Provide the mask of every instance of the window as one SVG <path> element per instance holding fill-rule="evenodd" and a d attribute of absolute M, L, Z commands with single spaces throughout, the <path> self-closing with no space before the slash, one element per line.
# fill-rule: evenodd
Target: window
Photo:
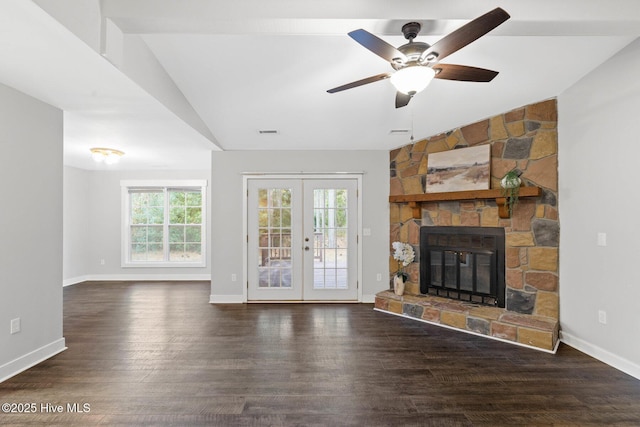
<path fill-rule="evenodd" d="M 123 266 L 169 266 L 173 267 L 180 266 L 190 267 L 206 265 L 205 258 L 206 235 L 205 230 L 206 217 L 205 202 L 206 181 L 177 181 L 167 182 L 123 181 L 121 185 L 123 198 Z"/>

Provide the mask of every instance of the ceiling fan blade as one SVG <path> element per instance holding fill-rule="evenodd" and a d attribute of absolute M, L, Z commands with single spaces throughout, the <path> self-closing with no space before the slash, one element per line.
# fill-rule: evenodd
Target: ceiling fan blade
<path fill-rule="evenodd" d="M 405 62 L 407 59 L 405 55 L 394 47 L 376 36 L 363 29 L 358 29 L 348 33 L 348 35 L 363 46 L 384 59 L 390 62 Z"/>
<path fill-rule="evenodd" d="M 367 84 L 372 83 L 386 79 L 390 77 L 393 73 L 383 73 L 356 81 L 337 87 L 327 90 L 328 93 L 333 93 L 353 88 Z"/>
<path fill-rule="evenodd" d="M 408 105 L 408 104 L 412 97 L 411 95 L 408 95 L 401 92 L 397 92 L 396 94 L 395 105 L 396 108 L 400 108 L 405 106 Z"/>
<path fill-rule="evenodd" d="M 432 67 L 436 73 L 435 78 L 448 80 L 452 80 L 474 82 L 489 82 L 498 75 L 497 71 L 463 65 L 445 64 L 438 63 Z"/>
<path fill-rule="evenodd" d="M 499 7 L 469 22 L 441 39 L 422 53 L 420 60 L 422 63 L 439 61 L 481 37 L 495 28 L 510 18 L 510 15 L 505 11 Z M 436 58 L 428 59 L 435 54 Z"/>

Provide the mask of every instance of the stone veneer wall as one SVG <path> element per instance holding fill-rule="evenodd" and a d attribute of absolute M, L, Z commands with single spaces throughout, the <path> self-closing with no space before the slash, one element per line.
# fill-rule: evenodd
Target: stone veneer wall
<path fill-rule="evenodd" d="M 486 144 L 491 144 L 491 188 L 500 188 L 499 181 L 506 172 L 514 168 L 520 169 L 524 184 L 542 187 L 542 197 L 521 198 L 510 219 L 501 219 L 498 215 L 498 208 L 494 200 L 422 203 L 422 220 L 414 220 L 408 204 L 394 203 L 390 204 L 390 241 L 409 242 L 416 250 L 416 261 L 406 268 L 410 276 L 406 289 L 409 294 L 419 295 L 419 226 L 497 226 L 506 228 L 506 307 L 508 311 L 557 321 L 559 316 L 558 285 L 558 264 L 559 229 L 557 201 L 558 176 L 557 169 L 557 104 L 555 98 L 510 111 L 397 149 L 390 152 L 390 195 L 418 194 L 425 192 L 428 154 L 458 148 Z M 397 271 L 397 263 L 390 254 L 390 277 Z"/>

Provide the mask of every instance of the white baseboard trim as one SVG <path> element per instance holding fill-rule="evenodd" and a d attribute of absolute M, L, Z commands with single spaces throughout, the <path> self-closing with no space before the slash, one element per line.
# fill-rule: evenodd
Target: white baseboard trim
<path fill-rule="evenodd" d="M 0 383 L 46 360 L 67 349 L 65 342 L 65 338 L 61 338 L 40 348 L 26 354 L 1 366 L 0 367 Z"/>
<path fill-rule="evenodd" d="M 63 280 L 63 286 L 67 286 L 88 281 L 211 281 L 211 274 L 112 274 L 110 275 L 91 275 L 81 276 L 74 278 Z"/>
<path fill-rule="evenodd" d="M 63 287 L 69 286 L 84 282 L 89 280 L 88 276 L 79 276 L 75 277 L 66 279 L 63 280 Z"/>
<path fill-rule="evenodd" d="M 217 295 L 211 294 L 209 303 L 214 304 L 241 304 L 245 303 L 243 295 Z"/>
<path fill-rule="evenodd" d="M 561 331 L 560 334 L 560 340 L 564 343 L 619 370 L 640 380 L 640 366 L 626 359 L 616 355 L 593 344 L 565 332 Z"/>

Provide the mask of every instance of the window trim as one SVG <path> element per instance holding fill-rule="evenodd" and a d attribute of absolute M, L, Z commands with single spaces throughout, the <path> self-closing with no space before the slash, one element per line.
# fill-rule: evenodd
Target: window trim
<path fill-rule="evenodd" d="M 121 190 L 121 267 L 126 268 L 143 268 L 158 267 L 181 268 L 206 267 L 207 261 L 207 235 L 206 228 L 208 215 L 207 202 L 207 180 L 120 180 Z M 161 189 L 162 191 L 186 187 L 200 187 L 202 198 L 201 251 L 203 260 L 196 262 L 160 261 L 130 261 L 131 242 L 130 237 L 130 207 L 129 189 L 145 189 L 154 190 Z M 166 222 L 163 227 L 167 226 Z"/>

